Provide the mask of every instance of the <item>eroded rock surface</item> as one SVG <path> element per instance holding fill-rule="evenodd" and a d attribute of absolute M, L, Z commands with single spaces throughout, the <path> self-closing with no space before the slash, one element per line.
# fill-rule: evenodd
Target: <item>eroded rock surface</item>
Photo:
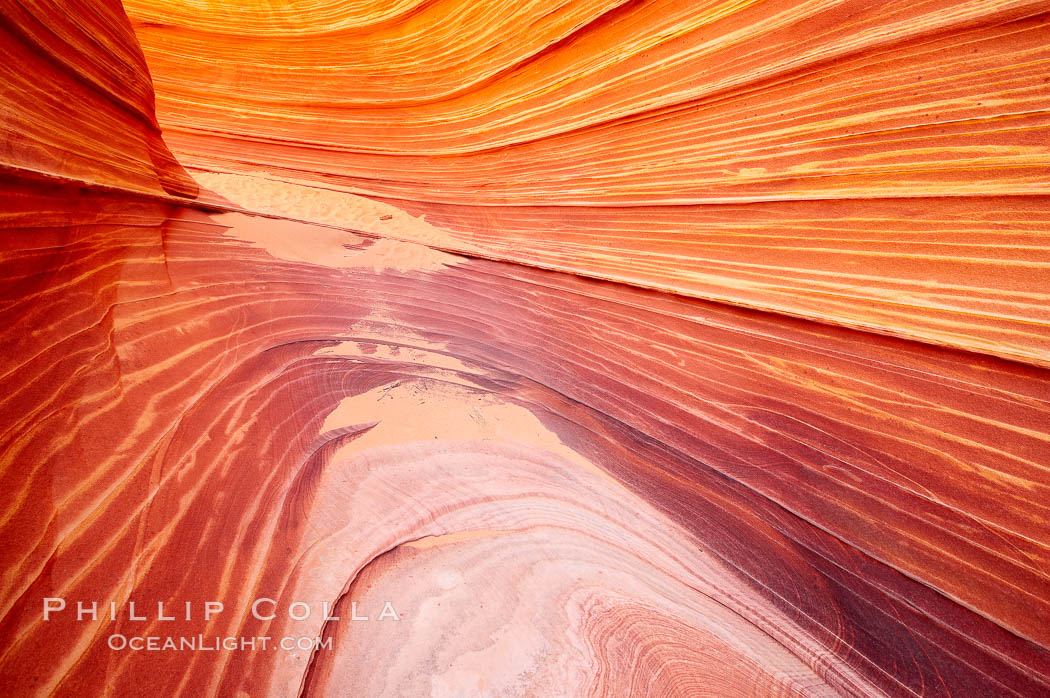
<path fill-rule="evenodd" d="M 1045 148 L 1047 24 L 1037 2 L 638 3 L 190 2 L 127 0 L 133 26 L 116 3 L 1 3 L 4 177 L 0 181 L 0 403 L 0 544 L 0 684 L 15 695 L 426 696 L 1042 696 L 1050 692 L 1050 399 Z M 178 651 L 113 649 L 113 638 L 307 638 L 331 645 Z M 45 621 L 45 599 L 66 601 Z"/>

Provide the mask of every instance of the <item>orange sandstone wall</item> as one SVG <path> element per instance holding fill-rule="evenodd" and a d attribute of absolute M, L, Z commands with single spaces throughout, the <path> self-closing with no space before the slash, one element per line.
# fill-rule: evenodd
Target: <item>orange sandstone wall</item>
<path fill-rule="evenodd" d="M 5 170 L 0 186 L 0 683 L 8 695 L 424 696 L 439 695 L 1034 697 L 1050 694 L 1050 386 L 1045 318 L 1048 208 L 1045 189 L 1046 23 L 1036 2 L 620 3 L 127 2 L 155 80 L 164 136 L 204 189 L 188 206 L 162 195 L 194 190 L 157 136 L 148 73 L 119 5 L 0 2 Z M 324 638 L 328 650 L 125 651 L 111 648 L 112 637 Z M 251 605 L 271 598 L 275 617 L 254 618 Z M 44 598 L 67 600 L 49 621 L 41 616 Z M 76 602 L 98 603 L 97 617 L 77 617 Z M 296 601 L 312 606 L 309 618 L 289 617 Z"/>
<path fill-rule="evenodd" d="M 386 199 L 448 233 L 448 247 L 519 261 L 1050 365 L 1050 298 L 1047 203 L 1050 192 L 1050 17 L 1042 0 L 829 0 L 737 2 L 683 0 L 471 1 L 199 3 L 176 0 L 128 0 L 127 5 L 157 84 L 159 120 L 183 163 L 204 170 L 253 174 Z M 286 215 L 309 216 L 301 207 L 289 207 Z"/>

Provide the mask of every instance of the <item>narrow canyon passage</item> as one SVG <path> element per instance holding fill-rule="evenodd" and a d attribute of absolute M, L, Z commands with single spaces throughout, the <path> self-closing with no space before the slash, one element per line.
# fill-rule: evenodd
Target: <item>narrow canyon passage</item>
<path fill-rule="evenodd" d="M 125 0 L 0 0 L 0 311 L 2 321 L 0 681 L 4 694 L 90 696 L 1041 696 L 1050 694 L 1050 223 L 1047 135 L 1050 24 L 1039 2 L 529 3 Z"/>

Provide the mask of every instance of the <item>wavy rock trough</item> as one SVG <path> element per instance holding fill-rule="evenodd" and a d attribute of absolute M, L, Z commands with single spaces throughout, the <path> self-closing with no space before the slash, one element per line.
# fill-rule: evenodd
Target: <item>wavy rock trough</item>
<path fill-rule="evenodd" d="M 218 696 L 1046 696 L 1050 686 L 1050 15 L 1039 1 L 676 2 L 335 0 L 0 0 L 0 296 L 2 300 L 0 684 L 10 695 Z"/>

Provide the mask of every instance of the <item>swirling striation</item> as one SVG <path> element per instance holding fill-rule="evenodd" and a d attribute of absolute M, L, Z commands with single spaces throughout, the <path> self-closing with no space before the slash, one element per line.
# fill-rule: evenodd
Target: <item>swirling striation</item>
<path fill-rule="evenodd" d="M 662 695 L 691 694 L 690 682 L 716 680 L 759 694 L 1037 695 L 1049 687 L 1046 477 L 1050 377 L 1040 369 L 508 264 L 390 246 L 331 228 L 11 185 L 3 259 L 6 316 L 35 330 L 7 337 L 4 388 L 5 567 L 2 676 L 7 683 L 35 676 L 37 691 L 82 695 L 110 687 L 127 696 L 148 682 L 151 692 L 331 693 L 331 685 L 359 686 L 363 695 L 401 695 L 409 684 L 449 696 L 484 677 L 493 696 L 523 685 L 576 687 L 581 694 L 620 695 L 624 681 L 640 681 Z M 331 633 L 338 651 L 311 657 L 113 654 L 98 637 L 109 623 L 39 622 L 41 597 L 200 602 L 216 597 L 239 609 L 262 595 L 277 601 L 395 599 L 403 618 L 397 627 L 255 621 L 235 614 L 173 625 L 209 634 Z M 677 648 L 698 644 L 709 659 L 734 669 L 676 669 Z M 328 249 L 327 261 L 283 245 L 291 237 Z M 121 620 L 121 632 L 170 630 Z"/>
<path fill-rule="evenodd" d="M 239 2 L 173 0 L 127 0 L 157 85 L 159 119 L 182 162 L 202 170 L 251 175 L 385 199 L 445 230 L 454 249 L 1033 362 L 1050 367 L 1048 208 L 1050 157 L 1050 14 L 1040 0 L 809 0 L 802 2 L 576 0 L 572 2 L 442 0 L 380 3 L 282 2 L 243 7 Z"/>
<path fill-rule="evenodd" d="M 0 2 L 2 120 L 0 225 L 0 685 L 15 695 L 444 696 L 813 696 L 1032 697 L 1050 694 L 1050 343 L 1047 339 L 1046 16 L 1039 2 L 542 2 L 129 0 L 172 148 L 204 188 L 192 203 L 172 197 L 196 190 L 160 139 L 146 64 L 116 3 Z M 152 652 L 114 650 L 113 637 L 316 638 L 330 645 Z M 40 606 L 60 597 L 68 603 L 47 619 Z"/>

